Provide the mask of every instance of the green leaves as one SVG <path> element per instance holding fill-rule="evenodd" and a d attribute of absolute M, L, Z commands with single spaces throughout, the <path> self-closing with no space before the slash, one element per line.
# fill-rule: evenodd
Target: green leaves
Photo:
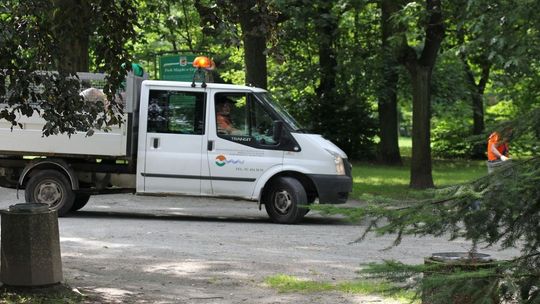
<path fill-rule="evenodd" d="M 113 124 L 120 124 L 122 111 L 115 98 L 124 79 L 127 71 L 121 68 L 122 64 L 131 61 L 129 43 L 135 40 L 137 36 L 134 29 L 137 17 L 133 0 L 114 1 L 100 0 L 75 2 L 66 0 L 31 0 L 27 1 L 9 1 L 0 5 L 0 71 L 0 102 L 7 105 L 0 116 L 16 125 L 16 118 L 20 115 L 30 116 L 37 112 L 47 121 L 43 130 L 43 136 L 61 133 L 71 134 L 81 131 L 91 135 L 94 129 L 106 128 Z M 96 68 L 107 74 L 105 92 L 112 105 L 105 109 L 102 104 L 85 103 L 79 95 L 81 84 L 74 72 L 87 71 L 90 57 L 88 42 L 90 38 L 97 40 L 98 44 L 91 53 L 95 59 Z"/>

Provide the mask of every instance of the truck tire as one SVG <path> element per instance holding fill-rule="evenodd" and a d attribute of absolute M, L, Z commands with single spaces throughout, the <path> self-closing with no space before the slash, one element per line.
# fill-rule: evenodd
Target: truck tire
<path fill-rule="evenodd" d="M 307 205 L 308 201 L 305 189 L 299 181 L 291 177 L 281 177 L 271 184 L 269 189 L 265 194 L 264 202 L 267 213 L 273 222 L 284 224 L 292 224 L 297 223 L 302 220 L 308 209 L 299 207 L 299 205 Z"/>
<path fill-rule="evenodd" d="M 65 175 L 55 170 L 44 170 L 37 173 L 31 177 L 25 188 L 25 200 L 29 203 L 43 203 L 48 205 L 53 210 L 57 210 L 59 216 L 63 216 L 69 212 L 73 205 L 75 198 L 75 194 L 71 188 L 71 185 Z"/>
<path fill-rule="evenodd" d="M 77 193 L 76 192 L 74 202 L 70 210 L 72 212 L 78 211 L 79 210 L 83 208 L 88 202 L 90 198 L 90 196 L 89 194 Z"/>

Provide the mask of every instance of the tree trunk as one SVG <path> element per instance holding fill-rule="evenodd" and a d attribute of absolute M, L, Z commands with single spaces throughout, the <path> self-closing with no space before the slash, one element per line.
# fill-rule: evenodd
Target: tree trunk
<path fill-rule="evenodd" d="M 411 176 L 410 183 L 411 188 L 421 189 L 434 187 L 432 175 L 431 150 L 430 143 L 430 125 L 431 111 L 430 88 L 431 83 L 432 67 L 427 67 L 416 64 L 412 66 L 408 67 L 411 77 L 412 82 L 413 104 L 412 144 Z"/>
<path fill-rule="evenodd" d="M 484 123 L 484 116 L 483 97 L 483 93 L 477 92 L 472 96 L 473 123 L 473 134 L 476 135 L 481 135 L 485 128 Z"/>
<path fill-rule="evenodd" d="M 391 165 L 401 165 L 402 163 L 399 149 L 398 138 L 398 122 L 397 99 L 397 85 L 399 78 L 397 67 L 399 63 L 396 60 L 394 53 L 388 39 L 395 33 L 390 18 L 399 8 L 394 0 L 383 0 L 381 4 L 382 53 L 383 69 L 383 77 L 379 91 L 378 103 L 379 125 L 379 133 L 380 141 L 378 147 L 379 160 L 383 163 Z"/>
<path fill-rule="evenodd" d="M 331 121 L 335 116 L 335 111 L 339 106 L 335 97 L 337 71 L 336 70 L 337 65 L 336 52 L 336 43 L 337 21 L 332 15 L 331 9 L 332 7 L 332 2 L 321 2 L 317 12 L 317 16 L 328 16 L 316 22 L 316 30 L 319 34 L 318 49 L 320 76 L 320 81 L 319 85 L 316 89 L 319 104 L 314 110 L 314 116 L 316 120 L 316 131 L 324 135 L 333 126 Z"/>
<path fill-rule="evenodd" d="M 266 50 L 266 37 L 259 35 L 244 34 L 243 39 L 245 56 L 246 74 L 246 84 L 254 85 L 254 86 L 266 89 L 267 87 L 267 65 L 265 52 Z M 246 31 L 244 26 L 242 26 L 242 32 Z"/>
<path fill-rule="evenodd" d="M 484 123 L 484 115 L 483 96 L 483 92 L 474 91 L 472 95 L 473 128 L 472 135 L 479 135 L 483 134 L 485 128 Z M 469 156 L 473 159 L 486 159 L 486 148 L 485 142 L 475 142 L 472 147 L 471 156 Z"/>
<path fill-rule="evenodd" d="M 57 67 L 59 71 L 68 73 L 85 72 L 89 71 L 89 37 L 91 30 L 91 21 L 90 23 L 91 7 L 88 0 L 53 0 L 54 7 L 56 10 L 53 14 L 53 21 L 56 26 L 54 31 L 59 43 L 58 47 L 61 55 L 57 60 Z"/>
<path fill-rule="evenodd" d="M 62 50 L 63 57 L 59 61 L 59 70 L 72 73 L 79 72 L 88 72 L 89 68 L 89 36 L 79 35 L 76 34 L 71 37 L 65 37 L 61 42 L 59 46 Z"/>
<path fill-rule="evenodd" d="M 244 47 L 246 71 L 246 84 L 267 89 L 267 66 L 265 50 L 266 52 L 266 36 L 267 34 L 260 25 L 261 15 L 255 11 L 253 11 L 253 7 L 257 4 L 256 1 L 251 0 L 249 1 L 235 1 L 236 5 L 238 9 L 240 25 L 242 30 L 242 36 Z"/>
<path fill-rule="evenodd" d="M 481 65 L 482 74 L 477 84 L 475 79 L 474 74 L 466 59 L 463 55 L 462 60 L 464 64 L 468 82 L 471 89 L 471 95 L 473 123 L 472 135 L 482 135 L 485 129 L 484 118 L 484 107 L 483 100 L 485 88 L 488 81 L 491 67 L 491 65 L 485 61 Z M 473 145 L 471 158 L 476 159 L 485 159 L 485 143 L 480 142 Z"/>
<path fill-rule="evenodd" d="M 430 137 L 431 95 L 430 91 L 432 71 L 436 61 L 441 44 L 444 38 L 445 31 L 442 6 L 441 0 L 426 0 L 426 12 L 428 16 L 425 31 L 426 35 L 423 48 L 419 58 L 416 50 L 408 45 L 406 35 L 401 35 L 401 48 L 399 54 L 399 61 L 403 63 L 409 72 L 412 83 L 413 103 L 412 150 L 411 171 L 410 188 L 422 189 L 434 187 L 432 171 Z"/>
<path fill-rule="evenodd" d="M 394 63 L 386 61 L 384 70 L 385 74 L 382 84 L 384 86 L 381 90 L 378 102 L 378 105 L 380 140 L 378 147 L 379 158 L 381 162 L 390 165 L 401 165 L 402 163 L 398 142 L 398 122 L 397 99 L 397 91 L 398 74 Z"/>

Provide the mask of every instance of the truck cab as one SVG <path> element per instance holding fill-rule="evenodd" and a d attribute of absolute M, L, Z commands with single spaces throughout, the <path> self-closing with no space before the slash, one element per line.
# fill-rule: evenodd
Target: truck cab
<path fill-rule="evenodd" d="M 318 203 L 345 203 L 352 186 L 350 165 L 344 152 L 336 146 L 319 135 L 309 134 L 281 107 L 273 101 L 271 95 L 265 90 L 253 87 L 212 83 L 205 86 L 193 86 L 188 82 L 144 81 L 141 87 L 141 100 L 139 112 L 139 134 L 138 153 L 136 187 L 137 193 L 172 194 L 238 198 L 257 201 L 264 205 L 270 217 L 278 223 L 297 223 L 307 212 L 306 206 L 318 199 Z"/>

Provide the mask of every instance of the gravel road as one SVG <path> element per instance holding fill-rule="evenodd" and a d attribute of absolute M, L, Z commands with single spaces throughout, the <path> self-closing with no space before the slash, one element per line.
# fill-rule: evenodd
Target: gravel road
<path fill-rule="evenodd" d="M 124 194 L 93 197 L 85 208 L 71 216 L 59 219 L 63 268 L 66 283 L 85 292 L 98 295 L 107 303 L 262 303 L 296 303 L 300 304 L 327 303 L 345 304 L 352 303 L 395 303 L 390 300 L 374 296 L 361 296 L 338 293 L 282 294 L 264 285 L 264 279 L 270 275 L 285 274 L 317 281 L 340 281 L 354 279 L 361 263 L 394 259 L 409 263 L 421 263 L 424 257 L 434 252 L 467 251 L 470 243 L 463 241 L 448 241 L 443 238 L 406 238 L 400 246 L 384 251 L 392 242 L 392 237 L 369 237 L 361 243 L 352 243 L 361 233 L 363 224 L 351 223 L 338 216 L 324 216 L 311 212 L 301 225 L 279 225 L 270 223 L 264 210 L 260 211 L 253 202 L 186 197 L 155 197 Z M 0 188 L 0 210 L 24 201 L 17 198 L 14 190 Z M 499 251 L 495 248 L 482 251 L 500 259 L 508 258 L 518 254 L 515 250 Z"/>

